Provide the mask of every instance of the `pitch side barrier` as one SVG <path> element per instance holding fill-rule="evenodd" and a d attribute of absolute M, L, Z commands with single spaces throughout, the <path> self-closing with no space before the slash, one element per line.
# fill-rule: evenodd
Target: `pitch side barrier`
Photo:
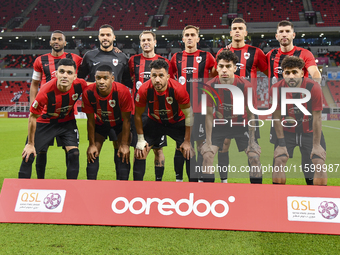
<path fill-rule="evenodd" d="M 140 226 L 147 227 L 209 229 L 278 232 L 285 232 L 340 235 L 340 224 L 339 210 L 340 206 L 340 187 L 328 186 L 274 185 L 267 185 L 203 183 L 151 182 L 115 181 L 59 180 L 5 179 L 0 196 L 0 222 L 7 223 L 71 224 L 80 225 Z"/>

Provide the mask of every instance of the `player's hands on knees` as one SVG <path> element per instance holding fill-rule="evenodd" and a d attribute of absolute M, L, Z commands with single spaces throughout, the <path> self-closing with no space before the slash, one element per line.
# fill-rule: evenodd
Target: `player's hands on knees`
<path fill-rule="evenodd" d="M 145 146 L 143 149 L 144 150 L 138 149 L 136 148 L 134 152 L 134 154 L 135 158 L 140 159 L 145 159 L 147 155 L 151 148 L 148 144 L 147 142 Z"/>
<path fill-rule="evenodd" d="M 28 162 L 28 160 L 31 154 L 33 154 L 34 158 L 36 155 L 36 151 L 34 145 L 30 144 L 26 144 L 24 149 L 22 153 L 22 159 L 26 161 L 24 162 Z"/>
<path fill-rule="evenodd" d="M 200 149 L 200 153 L 203 155 L 208 152 L 214 152 L 211 146 L 212 146 L 211 144 L 207 143 L 206 143 L 202 145 Z"/>
<path fill-rule="evenodd" d="M 245 151 L 248 156 L 248 153 L 252 152 L 255 153 L 260 156 L 261 154 L 261 147 L 255 142 L 250 144 L 249 144 Z"/>
<path fill-rule="evenodd" d="M 95 159 L 99 156 L 98 148 L 94 145 L 90 145 L 87 150 L 87 155 L 88 161 L 89 163 L 93 163 Z"/>
<path fill-rule="evenodd" d="M 182 153 L 184 158 L 188 160 L 190 159 L 191 146 L 190 142 L 186 141 L 184 141 L 180 146 L 180 148 L 179 148 L 181 152 Z"/>
<path fill-rule="evenodd" d="M 317 155 L 318 156 L 324 161 L 326 160 L 326 152 L 322 146 L 320 145 L 316 145 L 318 146 L 313 146 L 312 151 L 310 157 L 312 159 L 313 159 L 313 155 Z"/>
<path fill-rule="evenodd" d="M 130 153 L 130 149 L 128 145 L 120 145 L 117 153 L 118 157 L 122 158 L 122 162 L 125 163 L 129 163 Z"/>
<path fill-rule="evenodd" d="M 289 156 L 286 146 L 277 146 L 274 152 L 274 158 L 280 157 L 280 156 L 284 155 L 288 158 Z"/>

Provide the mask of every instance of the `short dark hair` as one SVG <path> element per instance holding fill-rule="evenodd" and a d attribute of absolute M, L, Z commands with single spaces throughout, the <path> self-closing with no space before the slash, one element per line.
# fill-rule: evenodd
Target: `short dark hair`
<path fill-rule="evenodd" d="M 99 71 L 106 71 L 111 73 L 111 75 L 113 71 L 111 66 L 107 65 L 100 65 L 96 68 L 96 72 Z"/>
<path fill-rule="evenodd" d="M 52 35 L 56 33 L 62 34 L 65 40 L 66 38 L 66 37 L 64 33 L 62 33 L 64 32 L 60 30 L 56 30 L 51 33 L 51 38 L 52 40 Z"/>
<path fill-rule="evenodd" d="M 114 34 L 114 29 L 111 25 L 107 24 L 103 24 L 99 29 L 99 30 L 103 28 L 110 28 Z"/>
<path fill-rule="evenodd" d="M 149 69 L 159 69 L 157 70 L 164 68 L 166 71 L 167 73 L 169 69 L 169 66 L 167 62 L 163 59 L 157 59 L 150 63 L 149 67 L 151 68 Z"/>
<path fill-rule="evenodd" d="M 293 23 L 287 20 L 283 20 L 279 22 L 277 26 L 277 28 L 281 26 L 291 26 L 292 29 L 294 29 L 294 27 Z"/>
<path fill-rule="evenodd" d="M 233 62 L 234 66 L 235 65 L 239 62 L 239 59 L 237 55 L 233 52 L 229 50 L 224 50 L 217 56 L 216 63 L 217 61 L 217 65 L 220 60 L 224 60 L 228 62 Z"/>
<path fill-rule="evenodd" d="M 291 69 L 293 68 L 297 68 L 302 70 L 304 68 L 305 64 L 304 60 L 298 57 L 294 56 L 286 56 L 283 60 L 281 66 L 282 70 L 285 70 L 287 68 Z"/>
<path fill-rule="evenodd" d="M 74 60 L 69 58 L 65 58 L 61 59 L 58 63 L 58 68 L 57 68 L 58 70 L 59 66 L 63 65 L 66 66 L 73 66 L 76 71 L 77 67 L 76 64 Z"/>
<path fill-rule="evenodd" d="M 231 26 L 235 23 L 242 23 L 247 27 L 246 21 L 242 18 L 236 17 L 238 18 L 236 18 L 232 21 Z"/>

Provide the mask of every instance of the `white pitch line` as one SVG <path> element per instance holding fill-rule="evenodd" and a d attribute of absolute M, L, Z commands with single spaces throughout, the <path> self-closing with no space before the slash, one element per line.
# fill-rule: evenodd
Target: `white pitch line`
<path fill-rule="evenodd" d="M 322 126 L 322 127 L 326 127 L 340 130 L 340 128 L 336 127 L 329 126 L 323 125 Z"/>

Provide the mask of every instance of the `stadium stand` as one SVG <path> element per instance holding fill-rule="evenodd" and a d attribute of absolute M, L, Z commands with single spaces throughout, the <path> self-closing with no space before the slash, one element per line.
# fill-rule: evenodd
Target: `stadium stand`
<path fill-rule="evenodd" d="M 95 15 L 99 17 L 93 28 L 87 28 L 84 30 L 98 30 L 102 24 L 109 24 L 114 27 L 115 30 L 142 30 L 146 29 L 145 25 L 150 15 L 155 15 L 159 6 L 159 1 L 154 1 L 145 2 L 139 1 L 131 2 L 133 1 L 104 1 L 97 11 Z"/>
<path fill-rule="evenodd" d="M 4 27 L 11 19 L 20 15 L 27 7 L 30 4 L 29 1 L 13 0 L 15 1 L 3 1 L 1 2 L 0 19 L 0 27 Z"/>
<path fill-rule="evenodd" d="M 33 65 L 34 61 L 38 55 L 27 55 L 23 54 L 25 55 L 7 55 L 2 59 L 4 60 L 6 65 L 5 68 L 33 68 Z"/>
<path fill-rule="evenodd" d="M 312 4 L 314 11 L 319 11 L 323 20 L 323 23 L 316 23 L 316 26 L 338 26 L 340 23 L 340 6 L 339 1 L 335 0 L 324 1 L 314 0 L 310 0 Z"/>
<path fill-rule="evenodd" d="M 305 9 L 303 9 L 302 1 L 293 0 L 281 2 L 269 2 L 265 0 L 254 1 L 240 0 L 238 2 L 238 13 L 243 14 L 243 18 L 247 20 L 247 22 L 268 22 L 286 20 L 295 21 L 299 21 L 299 12 L 301 12 Z"/>
<path fill-rule="evenodd" d="M 25 81 L 2 81 L 4 82 L 0 82 L 0 106 L 8 106 L 13 105 L 18 102 L 28 102 L 29 96 L 29 91 L 30 83 L 29 83 Z"/>
<path fill-rule="evenodd" d="M 340 51 L 336 51 L 338 52 L 330 52 L 325 54 L 325 56 L 327 56 L 335 61 L 335 63 L 338 67 L 340 64 Z"/>
<path fill-rule="evenodd" d="M 335 103 L 339 106 L 340 106 L 340 81 L 335 81 L 335 80 L 333 81 L 327 81 L 327 85 L 330 91 Z"/>

